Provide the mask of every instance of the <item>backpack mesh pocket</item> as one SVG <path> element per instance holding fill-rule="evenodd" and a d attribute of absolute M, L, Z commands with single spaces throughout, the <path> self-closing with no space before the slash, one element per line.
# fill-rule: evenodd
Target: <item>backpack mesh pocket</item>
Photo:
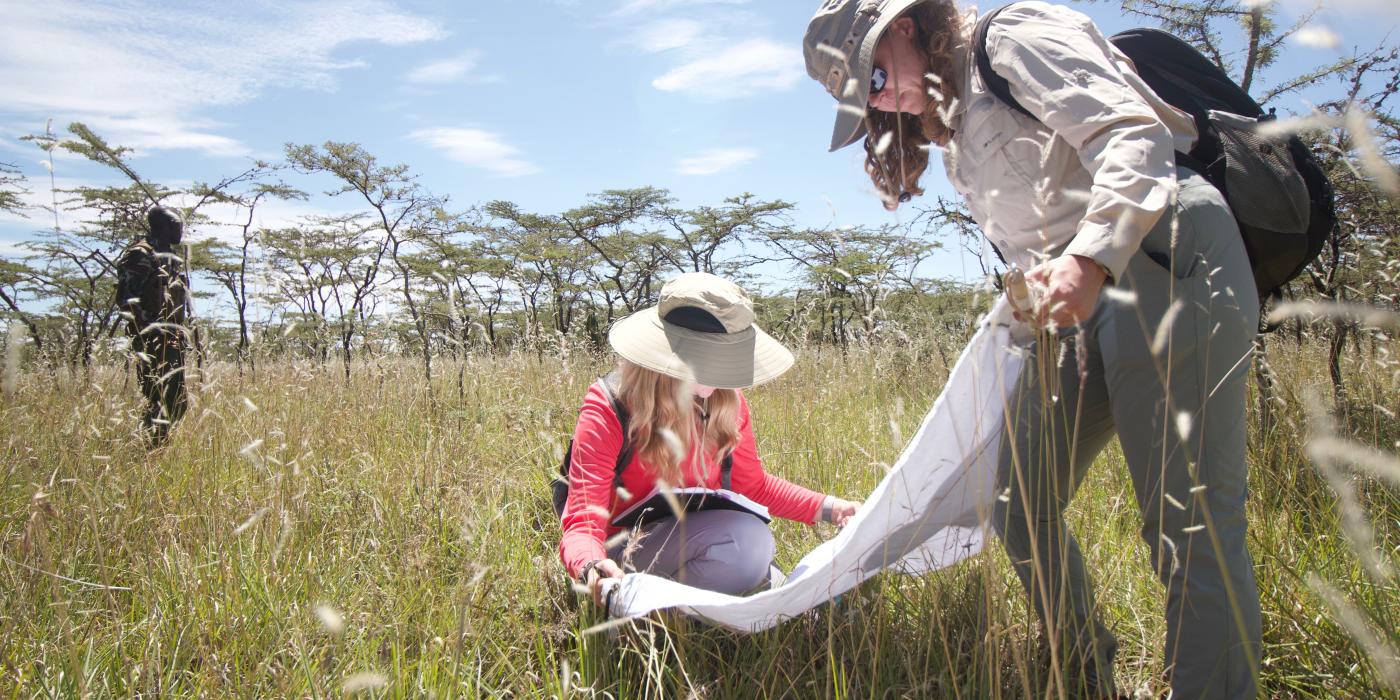
<path fill-rule="evenodd" d="M 1208 117 L 1222 144 L 1226 162 L 1225 181 L 1228 201 L 1235 216 L 1241 223 L 1264 230 L 1288 234 L 1304 233 L 1308 228 L 1311 212 L 1308 188 L 1289 151 L 1288 136 L 1267 137 L 1257 134 L 1258 119 L 1210 109 Z"/>

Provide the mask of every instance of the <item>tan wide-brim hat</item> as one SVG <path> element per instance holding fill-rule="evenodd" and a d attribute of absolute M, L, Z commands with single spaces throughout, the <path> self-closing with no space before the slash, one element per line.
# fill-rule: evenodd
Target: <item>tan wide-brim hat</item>
<path fill-rule="evenodd" d="M 793 366 L 794 358 L 790 351 L 755 325 L 752 301 L 747 293 L 734 283 L 711 274 L 694 272 L 682 274 L 662 287 L 658 305 L 635 313 L 615 323 L 609 331 L 609 343 L 622 358 L 644 368 L 686 381 L 721 389 L 742 389 L 773 380 Z"/>
<path fill-rule="evenodd" d="M 873 63 L 873 55 L 881 37 L 890 24 L 909 8 L 927 0 L 825 0 L 810 21 L 803 40 L 804 57 L 809 75 L 824 86 L 839 102 L 829 151 L 835 151 L 851 144 L 863 137 L 867 131 L 865 123 Z"/>

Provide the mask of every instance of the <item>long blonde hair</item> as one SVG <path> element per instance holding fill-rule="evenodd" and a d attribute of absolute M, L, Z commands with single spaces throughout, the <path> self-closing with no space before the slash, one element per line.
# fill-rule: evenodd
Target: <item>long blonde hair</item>
<path fill-rule="evenodd" d="M 736 390 L 716 389 L 704 404 L 709 416 L 703 423 L 703 433 L 699 428 L 701 413 L 688 383 L 623 360 L 619 363 L 620 380 L 619 400 L 629 413 L 628 438 L 642 466 L 658 479 L 677 486 L 682 482 L 681 464 L 688 456 L 712 454 L 716 462 L 734 450 L 739 440 L 738 414 L 739 396 Z"/>
<path fill-rule="evenodd" d="M 879 193 L 886 209 L 893 210 L 899 206 L 901 195 L 919 196 L 925 191 L 918 184 L 929 163 L 928 144 L 933 143 L 943 147 L 953 135 L 944 118 L 958 97 L 957 77 L 953 75 L 952 53 L 962 32 L 963 18 L 953 0 L 931 0 L 912 7 L 903 14 L 913 19 L 916 27 L 915 42 L 927 55 L 928 73 L 938 77 L 937 81 L 924 77 L 925 88 L 933 91 L 921 115 L 867 109 L 866 123 L 867 135 L 863 143 L 866 153 L 865 169 Z M 891 140 L 883 150 L 878 147 L 885 134 L 891 134 Z"/>

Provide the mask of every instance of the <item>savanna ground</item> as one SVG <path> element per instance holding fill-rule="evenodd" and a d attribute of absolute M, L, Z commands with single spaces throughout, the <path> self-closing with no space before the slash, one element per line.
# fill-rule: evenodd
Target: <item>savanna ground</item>
<path fill-rule="evenodd" d="M 547 485 L 584 390 L 608 361 L 582 352 L 550 352 L 439 361 L 432 401 L 422 389 L 420 367 L 404 359 L 371 359 L 346 380 L 337 364 L 275 361 L 241 377 L 232 364 L 215 364 L 193 378 L 193 407 L 166 449 L 148 454 L 133 433 L 139 409 L 134 381 L 117 366 L 84 374 L 34 369 L 20 376 L 0 415 L 4 481 L 0 510 L 0 692 L 4 697 L 139 696 L 320 697 L 362 692 L 379 697 L 1042 697 L 1054 685 L 1041 638 L 998 544 L 964 564 L 921 578 L 885 574 L 831 605 L 758 635 L 737 635 L 665 615 L 612 632 L 588 631 L 602 621 L 564 582 Z M 1398 489 L 1349 470 L 1335 479 L 1357 492 L 1364 521 L 1345 525 L 1331 484 L 1305 454 L 1309 407 L 1330 403 L 1324 347 L 1274 337 L 1269 355 L 1281 382 L 1274 429 L 1250 435 L 1251 539 L 1264 612 L 1263 695 L 1270 697 L 1377 697 L 1397 664 L 1383 648 L 1362 649 L 1319 595 L 1315 576 L 1333 585 L 1374 636 L 1394 642 L 1400 611 L 1394 564 L 1400 540 Z M 761 449 L 771 470 L 820 490 L 860 498 L 875 485 L 942 385 L 962 338 L 855 349 L 805 348 L 793 373 L 751 393 Z M 1152 574 L 1122 456 L 1113 446 L 1099 459 L 1076 500 L 1071 519 L 1097 580 L 1104 616 L 1121 640 L 1116 669 L 1120 689 L 1162 694 L 1162 591 Z M 1400 436 L 1400 380 L 1387 348 L 1362 344 L 1346 358 L 1348 437 L 1393 454 Z M 788 567 L 834 530 L 779 523 L 779 564 Z M 1373 535 L 1371 553 L 1392 578 L 1367 573 L 1351 542 Z"/>

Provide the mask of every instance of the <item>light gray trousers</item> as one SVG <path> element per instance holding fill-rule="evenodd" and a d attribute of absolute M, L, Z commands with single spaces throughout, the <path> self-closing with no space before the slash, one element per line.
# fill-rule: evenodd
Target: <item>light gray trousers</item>
<path fill-rule="evenodd" d="M 1068 331 L 1038 348 L 1027 362 L 1008 410 L 1008 437 L 1002 448 L 995 522 L 1014 567 L 1044 624 L 1058 666 L 1069 669 L 1067 694 L 1113 692 L 1112 663 L 1117 641 L 1099 618 L 1081 550 L 1061 517 L 1093 460 L 1116 433 L 1122 446 L 1143 523 L 1141 532 L 1167 596 L 1165 663 L 1174 698 L 1241 698 L 1255 695 L 1260 643 L 1259 599 L 1246 542 L 1246 377 L 1258 321 L 1258 300 L 1247 257 L 1236 225 L 1219 192 L 1199 175 L 1179 168 L 1179 203 L 1147 236 L 1116 288 L 1126 294 L 1104 294 L 1082 332 Z"/>
<path fill-rule="evenodd" d="M 729 510 L 708 510 L 687 514 L 683 521 L 670 517 L 642 526 L 634 548 L 625 541 L 609 550 L 609 556 L 626 570 L 651 573 L 699 588 L 734 595 L 745 594 L 768 584 L 775 551 L 775 543 L 768 525 L 755 515 Z"/>

